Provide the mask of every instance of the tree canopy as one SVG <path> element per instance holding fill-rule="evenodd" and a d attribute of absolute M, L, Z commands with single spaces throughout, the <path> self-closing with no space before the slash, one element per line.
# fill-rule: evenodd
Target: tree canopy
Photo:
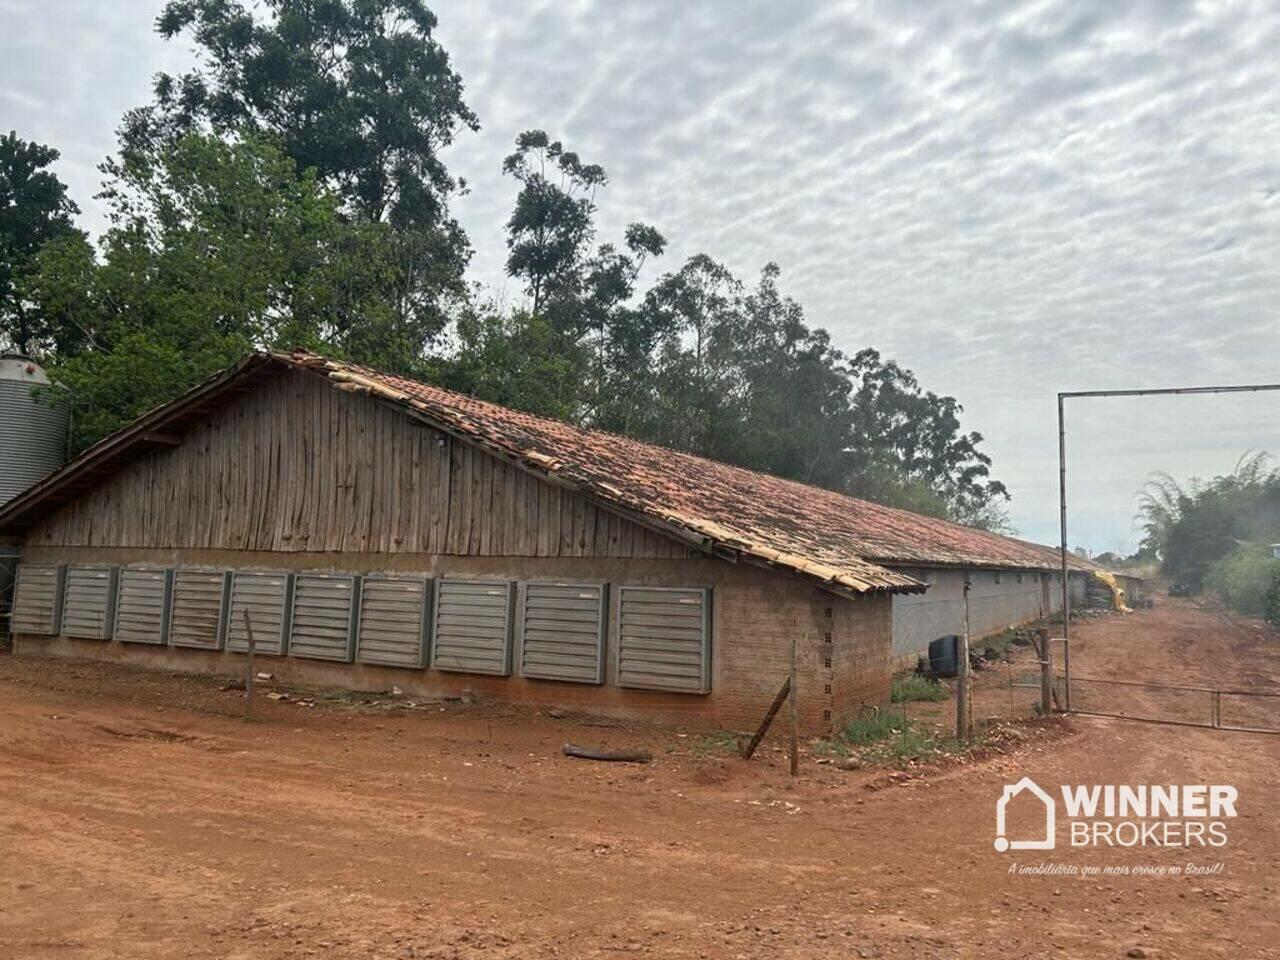
<path fill-rule="evenodd" d="M 0 343 L 25 354 L 44 347 L 56 348 L 68 345 L 60 339 L 64 332 L 53 320 L 21 295 L 20 287 L 40 249 L 54 239 L 78 234 L 72 219 L 80 211 L 68 196 L 66 186 L 49 168 L 59 157 L 59 151 L 50 147 L 22 140 L 13 131 L 0 138 Z"/>
<path fill-rule="evenodd" d="M 828 332 L 808 326 L 802 306 L 781 291 L 781 269 L 769 263 L 751 286 L 702 253 L 640 290 L 638 286 L 643 265 L 664 252 L 665 239 L 643 223 L 628 226 L 623 246 L 595 245 L 598 194 L 608 183 L 606 172 L 536 130 L 521 134 L 503 169 L 519 183 L 513 216 L 508 220 L 508 273 L 523 283 L 526 302 L 514 312 L 483 307 L 457 326 L 459 364 L 440 373 L 451 385 L 503 402 L 733 463 L 950 519 L 1004 529 L 1005 487 L 989 477 L 990 459 L 980 450 L 981 434 L 960 430 L 960 403 L 923 390 L 912 373 L 868 348 L 849 358 L 832 344 Z"/>
<path fill-rule="evenodd" d="M 77 405 L 76 444 L 82 446 L 175 395 L 254 348 L 305 345 L 353 356 L 393 369 L 413 365 L 426 346 L 424 332 L 406 324 L 394 305 L 401 279 L 394 256 L 386 255 L 395 240 L 387 225 L 348 221 L 339 216 L 339 202 L 310 172 L 299 177 L 291 160 L 264 141 L 231 142 L 193 134 L 176 140 L 147 165 L 124 165 L 109 185 L 113 224 L 101 240 L 100 258 L 80 234 L 46 245 L 24 287 L 27 297 L 49 316 L 74 317 L 83 340 L 50 356 L 53 375 L 72 390 Z"/>
<path fill-rule="evenodd" d="M 419 0 L 168 0 L 156 24 L 161 36 L 194 41 L 199 64 L 186 74 L 157 76 L 152 102 L 127 113 L 120 127 L 120 151 L 102 165 L 111 224 L 95 245 L 70 224 L 75 209 L 47 168 L 57 153 L 9 139 L 6 188 L 18 199 L 4 209 L 6 260 L 0 278 L 5 334 L 39 353 L 76 400 L 76 442 L 81 447 L 180 392 L 252 348 L 305 345 L 389 370 L 424 377 L 487 399 L 935 515 L 996 528 L 1005 527 L 1005 487 L 992 478 L 980 434 L 962 429 L 960 403 L 924 389 L 910 371 L 870 348 L 844 353 L 784 290 L 782 270 L 772 262 L 747 281 L 705 252 L 665 266 L 666 238 L 652 225 L 633 221 L 617 237 L 600 239 L 597 205 L 609 182 L 606 171 L 538 128 L 519 133 L 502 168 L 515 187 L 506 240 L 506 270 L 522 291 L 515 304 L 463 282 L 471 248 L 448 203 L 464 185 L 445 166 L 441 150 L 479 122 L 463 100 L 463 84 L 435 36 L 436 18 Z"/>

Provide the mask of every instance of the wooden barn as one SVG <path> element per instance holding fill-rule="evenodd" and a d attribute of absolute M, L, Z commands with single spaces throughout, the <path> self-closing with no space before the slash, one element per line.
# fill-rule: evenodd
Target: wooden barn
<path fill-rule="evenodd" d="M 979 564 L 1012 541 L 769 476 L 512 410 L 355 365 L 296 352 L 254 355 L 96 445 L 0 509 L 0 540 L 20 552 L 11 628 L 18 652 L 113 659 L 179 670 L 240 672 L 250 624 L 258 654 L 272 658 L 269 670 L 284 680 L 430 696 L 461 694 L 738 729 L 755 726 L 788 673 L 793 637 L 798 646 L 798 702 L 803 728 L 821 733 L 862 708 L 888 700 L 894 598 L 928 588 L 906 566 Z"/>

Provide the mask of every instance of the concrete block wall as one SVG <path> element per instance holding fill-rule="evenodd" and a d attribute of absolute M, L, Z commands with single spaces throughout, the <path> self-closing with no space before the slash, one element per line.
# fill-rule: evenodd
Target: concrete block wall
<path fill-rule="evenodd" d="M 1061 582 L 1058 574 L 1048 574 L 1037 571 L 1009 571 L 971 570 L 970 583 L 970 637 L 976 640 L 1050 615 L 1061 610 Z M 911 667 L 932 641 L 942 636 L 964 633 L 963 570 L 935 568 L 925 570 L 907 569 L 914 577 L 928 579 L 929 588 L 925 594 L 899 595 L 893 599 L 892 652 L 895 669 Z M 1083 602 L 1085 577 L 1074 573 L 1070 585 L 1073 604 Z"/>
<path fill-rule="evenodd" d="M 22 559 L 42 563 L 142 565 L 365 573 L 376 572 L 515 580 L 556 580 L 680 587 L 709 587 L 712 591 L 712 692 L 704 695 L 637 690 L 616 686 L 614 655 L 617 643 L 616 597 L 611 596 L 606 641 L 606 683 L 596 686 L 511 676 L 504 678 L 326 662 L 289 657 L 265 658 L 271 671 L 284 681 L 365 690 L 386 690 L 395 685 L 411 695 L 434 696 L 472 692 L 476 696 L 694 726 L 754 730 L 789 672 L 792 636 L 797 641 L 800 726 L 806 735 L 826 734 L 837 720 L 864 703 L 884 703 L 889 697 L 890 597 L 840 598 L 790 575 L 703 557 L 675 560 L 608 560 L 584 558 L 492 558 L 414 555 L 252 552 L 188 549 L 96 548 L 27 546 Z M 244 669 L 240 654 L 124 644 L 118 642 L 21 636 L 18 651 L 119 661 L 170 670 L 237 674 Z"/>

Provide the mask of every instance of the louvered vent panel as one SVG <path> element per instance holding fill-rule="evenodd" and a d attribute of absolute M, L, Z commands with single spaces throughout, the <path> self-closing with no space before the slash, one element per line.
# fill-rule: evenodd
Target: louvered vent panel
<path fill-rule="evenodd" d="M 431 580 L 422 578 L 365 577 L 362 582 L 358 632 L 357 660 L 363 663 L 413 668 L 420 668 L 426 663 L 431 587 Z"/>
<path fill-rule="evenodd" d="M 174 576 L 170 617 L 169 644 L 175 646 L 214 650 L 222 648 L 225 606 L 230 589 L 230 574 L 222 571 L 177 570 Z"/>
<path fill-rule="evenodd" d="M 291 575 L 282 573 L 242 572 L 233 572 L 229 612 L 226 629 L 226 649 L 243 653 L 248 650 L 245 616 L 247 610 L 255 641 L 255 653 L 283 656 L 288 615 Z"/>
<path fill-rule="evenodd" d="M 63 588 L 64 568 L 56 565 L 20 563 L 17 570 L 12 619 L 12 632 L 21 634 L 54 635 L 59 633 L 60 623 L 59 615 Z"/>
<path fill-rule="evenodd" d="M 618 684 L 627 687 L 699 693 L 707 693 L 710 688 L 710 592 L 702 589 L 669 589 L 623 586 L 619 590 Z"/>
<path fill-rule="evenodd" d="M 299 574 L 294 576 L 293 603 L 287 652 L 292 656 L 351 662 L 358 579 L 354 577 Z"/>
<path fill-rule="evenodd" d="M 122 569 L 119 574 L 115 618 L 114 639 L 124 642 L 164 644 L 167 629 L 172 572 L 167 570 L 143 569 Z"/>
<path fill-rule="evenodd" d="M 435 622 L 431 662 L 435 668 L 447 671 L 508 675 L 511 669 L 511 615 L 514 585 L 508 582 L 444 580 L 439 583 L 435 609 Z"/>
<path fill-rule="evenodd" d="M 522 614 L 521 675 L 528 677 L 588 683 L 602 683 L 604 679 L 604 585 L 577 584 L 527 583 L 524 588 Z"/>
<path fill-rule="evenodd" d="M 62 633 L 69 637 L 92 639 L 110 639 L 112 629 L 116 581 L 116 569 L 109 567 L 73 567 L 67 569 L 63 606 Z"/>

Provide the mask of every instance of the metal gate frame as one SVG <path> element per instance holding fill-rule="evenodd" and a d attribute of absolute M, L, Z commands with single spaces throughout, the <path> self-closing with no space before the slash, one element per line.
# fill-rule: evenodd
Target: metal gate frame
<path fill-rule="evenodd" d="M 1280 700 L 1280 691 L 1245 690 L 1213 687 L 1085 677 L 1077 677 L 1077 681 L 1129 687 L 1140 687 L 1154 690 L 1209 694 L 1209 722 L 1136 716 L 1095 710 L 1083 710 L 1069 707 L 1059 708 L 1055 712 L 1080 716 L 1089 716 L 1235 732 L 1280 736 L 1280 726 L 1273 728 L 1253 727 L 1221 723 L 1221 698 L 1225 696 Z M 1057 681 L 1067 681 L 1067 676 L 1063 672 L 1056 676 Z"/>
<path fill-rule="evenodd" d="M 1064 701 L 1066 712 L 1071 710 L 1070 622 L 1070 595 L 1068 551 L 1066 481 L 1067 474 L 1066 457 L 1065 406 L 1066 399 L 1129 397 L 1163 395 L 1194 395 L 1280 391 L 1280 383 L 1263 384 L 1165 388 L 1076 391 L 1060 391 L 1057 395 L 1057 414 L 1059 457 L 1060 556 L 1062 585 Z"/>

